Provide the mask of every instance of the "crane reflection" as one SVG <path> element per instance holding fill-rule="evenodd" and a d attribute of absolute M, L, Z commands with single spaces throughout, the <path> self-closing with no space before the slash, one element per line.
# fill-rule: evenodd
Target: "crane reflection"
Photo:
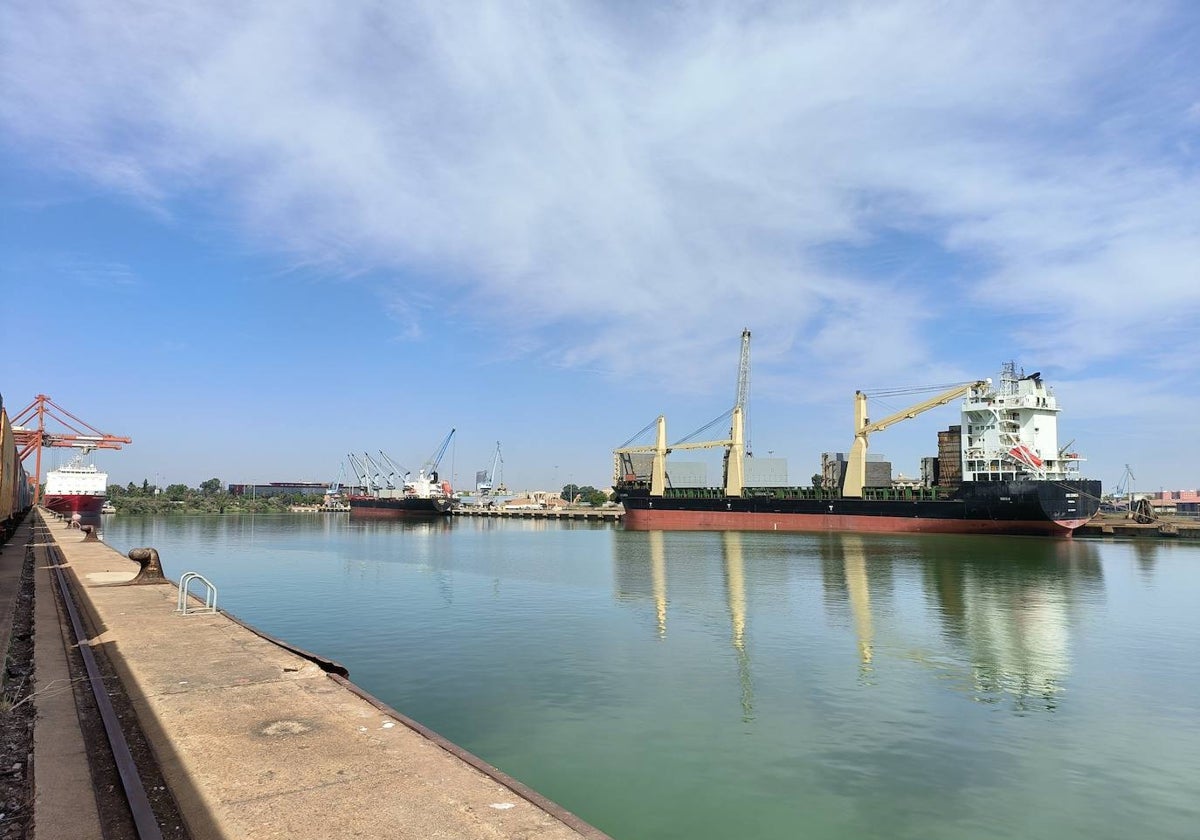
<path fill-rule="evenodd" d="M 1102 592 L 1103 578 L 1097 550 L 1086 542 L 1010 538 L 898 537 L 868 534 L 764 535 L 731 531 L 705 534 L 653 531 L 625 534 L 615 554 L 619 594 L 652 599 L 655 637 L 666 642 L 671 620 L 693 623 L 698 615 L 724 607 L 739 685 L 743 720 L 754 719 L 753 633 L 750 620 L 753 601 L 789 599 L 782 610 L 773 605 L 758 633 L 771 635 L 772 650 L 796 635 L 797 628 L 812 629 L 811 614 L 798 612 L 807 592 L 818 593 L 828 614 L 845 616 L 844 630 L 826 627 L 825 647 L 811 655 L 825 658 L 842 637 L 852 639 L 858 678 L 870 686 L 915 663 L 941 686 L 950 687 L 979 702 L 1013 701 L 1017 707 L 1053 709 L 1070 673 L 1071 637 L 1082 604 Z M 668 592 L 688 606 L 679 613 Z M 712 561 L 719 558 L 720 578 Z"/>

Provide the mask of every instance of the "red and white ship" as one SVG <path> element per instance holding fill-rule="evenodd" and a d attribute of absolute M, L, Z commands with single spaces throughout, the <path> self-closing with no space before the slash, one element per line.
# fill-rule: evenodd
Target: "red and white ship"
<path fill-rule="evenodd" d="M 98 470 L 94 464 L 85 462 L 87 452 L 81 452 L 60 468 L 48 472 L 42 502 L 46 508 L 66 516 L 99 514 L 107 496 L 107 474 Z"/>

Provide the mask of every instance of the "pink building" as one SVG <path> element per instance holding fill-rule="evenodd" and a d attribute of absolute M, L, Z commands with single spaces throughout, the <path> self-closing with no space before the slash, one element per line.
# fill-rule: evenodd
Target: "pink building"
<path fill-rule="evenodd" d="M 1200 502 L 1200 490 L 1179 490 L 1165 491 L 1150 494 L 1149 498 L 1160 501 L 1168 502 L 1172 501 L 1179 502 Z"/>

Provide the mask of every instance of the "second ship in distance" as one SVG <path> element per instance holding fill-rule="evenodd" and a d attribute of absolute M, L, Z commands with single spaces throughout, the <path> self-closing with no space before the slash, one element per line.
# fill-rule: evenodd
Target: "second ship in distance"
<path fill-rule="evenodd" d="M 380 449 L 381 464 L 365 452 L 361 457 L 352 453 L 347 456 L 363 493 L 348 495 L 351 518 L 393 518 L 449 515 L 458 504 L 449 481 L 439 480 L 438 467 L 455 433 L 452 428 L 436 450 L 419 469 L 415 477 Z"/>

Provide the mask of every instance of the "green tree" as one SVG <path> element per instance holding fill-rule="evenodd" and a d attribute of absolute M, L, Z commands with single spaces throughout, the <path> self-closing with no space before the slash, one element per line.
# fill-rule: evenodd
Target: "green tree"
<path fill-rule="evenodd" d="M 601 506 L 607 502 L 609 498 L 608 493 L 598 489 L 592 488 L 592 492 L 584 497 L 584 500 L 596 507 Z"/>
<path fill-rule="evenodd" d="M 562 498 L 569 503 L 603 504 L 607 499 L 607 494 L 590 485 L 580 486 L 573 484 L 568 484 L 562 488 Z"/>
<path fill-rule="evenodd" d="M 200 489 L 203 494 L 207 496 L 211 496 L 217 494 L 222 489 L 222 483 L 220 479 L 214 477 L 205 481 L 200 484 Z"/>
<path fill-rule="evenodd" d="M 190 488 L 183 484 L 171 484 L 164 490 L 164 494 L 170 501 L 184 501 L 190 494 Z"/>

